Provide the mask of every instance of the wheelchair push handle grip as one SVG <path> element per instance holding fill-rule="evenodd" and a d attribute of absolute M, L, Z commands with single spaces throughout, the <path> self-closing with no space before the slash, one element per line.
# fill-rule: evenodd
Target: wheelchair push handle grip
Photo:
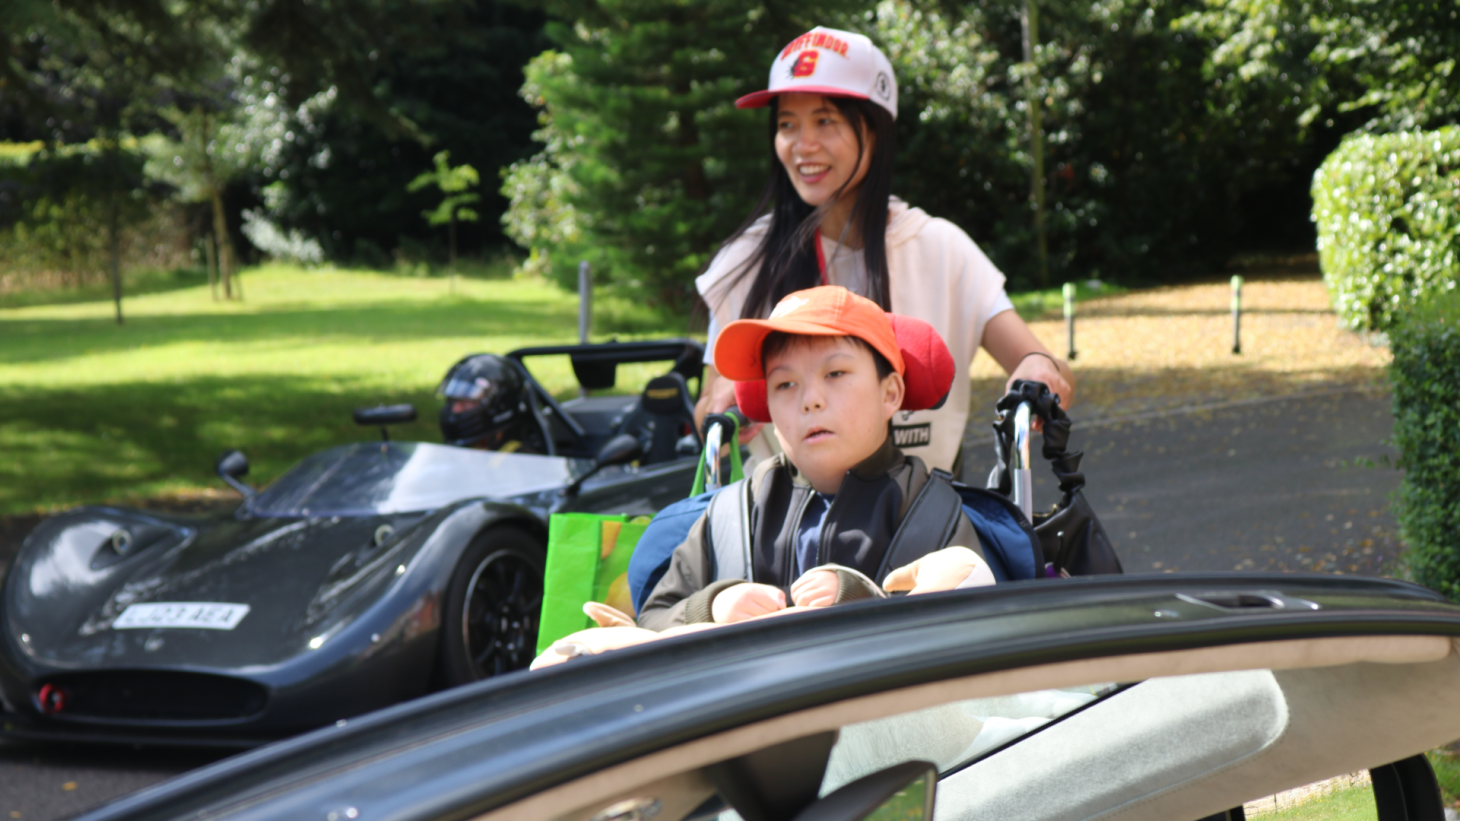
<path fill-rule="evenodd" d="M 705 419 L 703 433 L 706 438 L 712 426 L 717 423 L 722 425 L 733 424 L 737 430 L 743 429 L 752 423 L 735 405 L 722 412 L 714 414 L 708 414 Z"/>
<path fill-rule="evenodd" d="M 1009 392 L 997 404 L 1001 422 L 1012 412 L 1011 439 L 1008 450 L 1008 466 L 1012 483 L 1012 499 L 1029 521 L 1033 521 L 1031 444 L 1034 417 L 1048 420 L 1049 410 L 1040 406 L 1052 401 L 1057 408 L 1058 399 L 1054 398 L 1045 384 L 1028 380 L 1016 380 Z"/>
<path fill-rule="evenodd" d="M 740 478 L 741 471 L 738 436 L 739 431 L 751 422 L 736 408 L 732 407 L 721 413 L 708 415 L 705 420 L 703 436 L 704 448 L 692 495 L 705 491 L 714 491 Z M 721 449 L 728 444 L 731 451 L 731 468 L 727 477 L 720 455 Z"/>
<path fill-rule="evenodd" d="M 1070 419 L 1061 406 L 1060 397 L 1050 391 L 1046 384 L 1028 380 L 1015 380 L 1009 392 L 996 403 L 998 418 L 994 425 L 1001 462 L 990 479 L 990 486 L 1009 496 L 1027 513 L 1033 508 L 1031 495 L 1028 490 L 1033 480 L 1021 481 L 1021 475 L 1028 476 L 1031 468 L 1032 435 L 1036 418 L 1042 422 L 1043 443 L 1042 455 L 1050 464 L 1059 481 L 1059 490 L 1068 497 L 1084 486 L 1084 478 L 1079 469 L 1082 453 L 1068 448 L 1072 424 Z"/>

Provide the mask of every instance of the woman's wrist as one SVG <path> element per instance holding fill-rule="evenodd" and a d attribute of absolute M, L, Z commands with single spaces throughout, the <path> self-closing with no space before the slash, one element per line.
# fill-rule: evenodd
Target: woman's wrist
<path fill-rule="evenodd" d="M 1020 363 L 1032 356 L 1040 356 L 1050 360 L 1054 364 L 1056 371 L 1063 375 L 1063 369 L 1059 360 L 1047 353 L 1040 351 L 1030 351 L 1021 358 Z"/>

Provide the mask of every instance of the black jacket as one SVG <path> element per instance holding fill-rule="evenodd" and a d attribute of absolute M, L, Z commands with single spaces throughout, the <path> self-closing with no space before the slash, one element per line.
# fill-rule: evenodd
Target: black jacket
<path fill-rule="evenodd" d="M 667 572 L 651 592 L 637 620 L 642 627 L 659 630 L 678 625 L 711 621 L 710 606 L 714 596 L 728 587 L 747 581 L 781 587 L 790 601 L 790 586 L 796 579 L 796 544 L 803 514 L 815 491 L 783 454 L 760 464 L 748 480 L 750 505 L 743 520 L 750 530 L 748 561 L 727 562 L 727 551 L 735 551 L 745 541 L 741 532 L 724 533 L 713 530 L 713 507 L 694 524 L 686 541 L 676 549 Z M 888 565 L 888 550 L 905 521 L 910 507 L 930 481 L 945 482 L 945 478 L 932 476 L 920 458 L 907 456 L 888 439 L 881 448 L 845 475 L 823 523 L 816 565 L 835 568 L 841 581 L 837 602 L 882 595 L 877 585 L 894 567 Z M 982 555 L 976 532 L 966 517 L 961 515 L 941 543 L 918 545 L 913 553 L 899 551 L 898 565 L 951 545 L 965 546 Z M 745 492 L 738 482 L 723 489 L 720 494 Z"/>

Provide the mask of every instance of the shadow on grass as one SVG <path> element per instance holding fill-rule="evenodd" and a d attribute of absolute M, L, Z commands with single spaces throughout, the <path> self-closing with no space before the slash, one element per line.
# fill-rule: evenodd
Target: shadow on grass
<path fill-rule="evenodd" d="M 249 482 L 266 485 L 305 455 L 341 443 L 378 439 L 377 429 L 356 427 L 350 416 L 354 407 L 379 403 L 412 402 L 420 412 L 420 422 L 392 427 L 393 439 L 440 441 L 435 422 L 437 399 L 428 391 L 382 391 L 376 388 L 327 385 L 302 377 L 261 376 L 199 379 L 180 384 L 136 383 L 90 389 L 17 390 L 0 387 L 0 406 L 7 408 L 0 429 L 0 513 L 14 513 L 158 493 L 179 488 L 222 485 L 213 473 L 213 463 L 222 451 L 235 447 L 247 453 L 252 466 Z"/>

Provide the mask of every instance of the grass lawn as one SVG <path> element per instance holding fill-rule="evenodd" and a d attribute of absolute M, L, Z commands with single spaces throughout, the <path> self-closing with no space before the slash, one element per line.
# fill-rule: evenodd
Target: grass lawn
<path fill-rule="evenodd" d="M 1371 785 L 1363 785 L 1338 790 L 1294 806 L 1256 816 L 1261 821 L 1376 821 L 1377 810 Z"/>
<path fill-rule="evenodd" d="M 1446 805 L 1453 807 L 1460 806 L 1460 757 L 1452 745 L 1425 753 L 1434 770 Z"/>
<path fill-rule="evenodd" d="M 82 503 L 221 487 L 211 468 L 220 451 L 238 446 L 253 464 L 250 481 L 266 484 L 301 457 L 324 447 L 377 435 L 352 425 L 351 409 L 364 404 L 415 402 L 422 420 L 398 429 L 398 437 L 437 441 L 435 387 L 447 368 L 464 354 L 576 341 L 576 297 L 543 282 L 462 277 L 451 295 L 446 280 L 368 272 L 271 266 L 244 272 L 245 303 L 212 302 L 205 279 L 193 275 L 145 279 L 142 294 L 124 301 L 126 324 L 117 326 L 105 297 L 27 305 L 23 295 L 1 304 L 0 336 L 0 513 L 18 513 Z M 600 299 L 595 306 L 595 338 L 679 334 L 647 311 L 620 301 Z M 565 357 L 533 368 L 549 389 L 566 396 L 576 388 Z M 620 385 L 635 388 L 656 367 L 620 368 Z"/>
<path fill-rule="evenodd" d="M 459 278 L 453 295 L 445 278 L 358 271 L 270 266 L 244 272 L 245 303 L 214 303 L 202 272 L 132 274 L 123 327 L 116 325 L 104 283 L 66 292 L 0 292 L 0 514 L 39 512 L 81 503 L 223 490 L 211 468 L 220 451 L 243 449 L 254 465 L 249 481 L 266 485 L 301 457 L 322 448 L 376 435 L 352 425 L 352 408 L 375 403 L 412 402 L 422 419 L 397 431 L 398 437 L 437 442 L 435 386 L 448 367 L 464 354 L 576 341 L 576 297 L 544 282 L 499 277 L 506 263 Z M 1335 327 L 1322 282 L 1314 277 L 1251 283 L 1242 357 L 1231 356 L 1226 283 L 1127 292 L 1109 286 L 1097 291 L 1081 283 L 1077 413 L 1086 419 L 1211 398 L 1237 398 L 1382 375 L 1388 354 Z M 680 335 L 689 318 L 667 320 L 625 300 L 595 300 L 595 339 Z M 1059 289 L 1010 295 L 1052 351 L 1064 352 Z M 976 418 L 989 418 L 1006 377 L 986 355 L 978 357 L 972 371 Z M 530 364 L 548 388 L 563 397 L 576 392 L 566 358 Z M 620 368 L 620 387 L 636 390 L 661 365 Z"/>

